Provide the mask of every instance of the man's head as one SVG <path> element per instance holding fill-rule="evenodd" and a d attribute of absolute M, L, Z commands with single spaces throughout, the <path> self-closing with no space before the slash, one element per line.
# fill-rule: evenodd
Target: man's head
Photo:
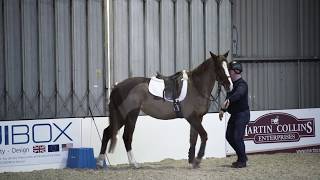
<path fill-rule="evenodd" d="M 231 77 L 232 81 L 236 81 L 237 79 L 241 78 L 242 66 L 240 62 L 236 61 L 231 61 L 228 65 L 229 72 Z"/>
<path fill-rule="evenodd" d="M 236 61 L 231 61 L 229 64 L 228 68 L 229 70 L 233 70 L 238 74 L 240 74 L 242 71 L 242 66 L 240 62 Z"/>

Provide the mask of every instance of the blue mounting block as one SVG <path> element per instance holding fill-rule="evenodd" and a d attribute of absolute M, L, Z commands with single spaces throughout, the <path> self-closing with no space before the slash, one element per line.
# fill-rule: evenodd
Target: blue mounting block
<path fill-rule="evenodd" d="M 96 167 L 96 162 L 94 157 L 93 148 L 69 148 L 68 152 L 67 167 L 70 168 L 82 168 L 95 169 Z"/>

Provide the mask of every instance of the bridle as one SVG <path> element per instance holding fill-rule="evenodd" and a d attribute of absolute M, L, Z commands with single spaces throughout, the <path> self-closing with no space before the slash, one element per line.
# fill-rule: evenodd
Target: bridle
<path fill-rule="evenodd" d="M 205 95 L 197 89 L 199 94 L 204 98 L 209 101 L 212 102 L 216 102 L 218 105 L 219 101 L 218 103 L 218 98 L 220 97 L 221 91 L 221 86 L 222 86 L 221 82 L 217 81 L 218 83 L 218 87 L 217 92 L 215 96 L 214 96 L 211 92 L 209 97 Z M 228 82 L 230 77 L 231 80 L 231 78 L 230 73 L 229 75 L 225 74 L 227 76 Z M 223 61 L 227 63 L 227 60 L 223 60 Z M 219 76 L 218 74 L 217 76 Z M 220 80 L 220 77 L 219 78 Z"/>

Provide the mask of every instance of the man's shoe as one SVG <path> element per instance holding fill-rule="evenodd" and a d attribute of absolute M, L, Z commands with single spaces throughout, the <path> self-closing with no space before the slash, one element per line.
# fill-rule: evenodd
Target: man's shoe
<path fill-rule="evenodd" d="M 237 160 L 236 162 L 234 162 L 232 163 L 232 167 L 236 167 L 238 162 Z"/>
<path fill-rule="evenodd" d="M 246 162 L 234 162 L 233 164 L 232 162 L 232 167 L 235 168 L 242 168 L 246 167 Z"/>

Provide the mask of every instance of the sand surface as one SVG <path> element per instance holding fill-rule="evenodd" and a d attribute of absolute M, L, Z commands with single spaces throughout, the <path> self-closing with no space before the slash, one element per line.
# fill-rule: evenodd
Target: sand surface
<path fill-rule="evenodd" d="M 316 154 L 284 154 L 262 155 L 249 155 L 248 168 L 238 169 L 232 168 L 231 163 L 237 158 L 233 156 L 225 158 L 210 158 L 204 159 L 198 169 L 193 169 L 187 162 L 187 160 L 180 160 L 166 159 L 160 162 L 148 163 L 141 163 L 142 167 L 138 169 L 134 169 L 127 164 L 113 166 L 108 168 L 107 170 L 69 169 L 52 169 L 28 172 L 4 173 L 0 173 L 0 180 L 18 180 L 22 179 L 31 180 L 36 179 L 51 180 L 55 179 L 78 180 L 94 180 L 98 179 L 115 180 L 135 180 L 139 179 L 144 180 L 152 179 L 163 180 L 185 180 L 192 179 L 197 180 L 230 179 L 282 179 L 320 179 L 320 153 Z"/>

